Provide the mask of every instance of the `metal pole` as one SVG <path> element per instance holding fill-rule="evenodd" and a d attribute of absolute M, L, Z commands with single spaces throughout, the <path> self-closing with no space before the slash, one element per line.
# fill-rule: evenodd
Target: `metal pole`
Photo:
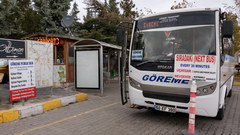
<path fill-rule="evenodd" d="M 104 47 L 100 46 L 100 57 L 99 55 L 100 59 L 100 66 L 99 64 L 100 68 L 100 87 L 101 95 L 103 95 L 103 48 Z"/>
<path fill-rule="evenodd" d="M 120 71 L 121 69 L 120 62 L 120 56 L 121 52 L 119 50 L 118 52 L 118 77 L 119 85 L 121 85 L 121 79 L 120 81 L 121 76 L 120 72 L 121 73 Z"/>
<path fill-rule="evenodd" d="M 125 100 L 127 101 L 127 98 L 126 87 L 127 89 L 126 85 L 127 81 L 126 83 L 126 66 L 127 62 L 126 64 L 127 60 L 126 61 L 127 57 L 127 41 L 128 33 L 126 28 L 125 30 L 125 36 L 124 49 L 125 52 L 123 53 L 125 54 L 124 59 L 125 63 L 124 61 L 124 83 L 125 87 L 124 85 L 125 93 L 125 97 L 126 99 Z"/>
<path fill-rule="evenodd" d="M 107 55 L 108 55 L 108 63 L 107 72 L 110 73 L 110 63 L 111 65 L 110 61 L 110 57 L 111 53 L 110 52 L 110 48 Z"/>

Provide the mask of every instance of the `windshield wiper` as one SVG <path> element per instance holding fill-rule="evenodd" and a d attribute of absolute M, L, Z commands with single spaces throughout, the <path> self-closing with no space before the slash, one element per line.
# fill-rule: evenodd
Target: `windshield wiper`
<path fill-rule="evenodd" d="M 167 60 L 162 60 L 158 59 L 156 60 L 147 60 L 135 65 L 135 67 L 141 66 L 141 65 L 149 63 L 158 62 L 164 62 L 162 63 L 171 62 L 169 61 L 173 62 L 174 60 L 175 59 Z"/>
<path fill-rule="evenodd" d="M 135 67 L 137 67 L 147 63 L 154 62 L 156 61 L 150 60 L 146 60 L 148 61 L 144 61 L 140 63 L 135 65 Z"/>

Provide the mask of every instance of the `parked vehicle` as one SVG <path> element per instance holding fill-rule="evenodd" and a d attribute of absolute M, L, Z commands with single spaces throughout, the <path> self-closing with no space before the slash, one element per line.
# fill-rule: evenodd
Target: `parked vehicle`
<path fill-rule="evenodd" d="M 122 99 L 126 104 L 126 100 L 129 99 L 131 105 L 140 108 L 154 108 L 157 110 L 175 113 L 178 112 L 188 113 L 188 109 L 189 105 L 191 80 L 185 79 L 178 79 L 174 77 L 174 72 L 175 54 L 199 55 L 210 56 L 216 56 L 216 68 L 214 69 L 216 82 L 196 81 L 197 86 L 196 111 L 197 115 L 212 117 L 223 118 L 226 104 L 225 103 L 227 95 L 231 96 L 234 74 L 234 62 L 232 37 L 233 27 L 231 21 L 227 21 L 220 9 L 214 9 L 206 8 L 204 9 L 180 9 L 148 16 L 141 17 L 135 20 L 133 28 L 132 38 L 130 46 L 129 61 L 129 87 L 128 92 L 122 88 Z"/>

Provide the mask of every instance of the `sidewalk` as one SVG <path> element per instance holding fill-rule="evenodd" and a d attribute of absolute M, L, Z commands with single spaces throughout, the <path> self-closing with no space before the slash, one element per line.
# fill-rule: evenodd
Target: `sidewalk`
<path fill-rule="evenodd" d="M 0 85 L 0 119 L 0 123 L 12 122 L 13 121 L 20 119 L 37 115 L 42 114 L 51 110 L 69 105 L 70 104 L 76 103 L 81 101 L 88 100 L 88 94 L 91 94 L 92 96 L 96 96 L 100 98 L 102 97 L 106 97 L 114 99 L 119 98 L 119 102 L 120 100 L 119 81 L 117 80 L 110 80 L 112 81 L 108 81 L 103 85 L 105 85 L 104 90 L 104 94 L 101 94 L 101 91 L 98 89 L 86 89 L 76 90 L 73 85 L 71 85 L 67 87 L 53 87 L 37 88 L 37 97 L 28 99 L 24 102 L 18 101 L 13 103 L 9 102 L 9 95 L 8 84 Z M 109 97 L 108 95 L 115 95 Z M 115 92 L 118 91 L 117 93 Z"/>
<path fill-rule="evenodd" d="M 74 89 L 74 86 L 72 86 L 65 88 L 57 87 L 53 87 L 37 88 L 36 93 L 37 91 L 36 97 L 34 98 L 27 99 L 25 103 L 24 104 L 25 106 L 34 104 L 42 102 L 47 101 L 58 98 L 60 98 L 73 95 L 80 93 Z M 22 106 L 22 102 L 16 102 L 13 104 L 12 105 L 9 101 L 9 84 L 0 84 L 0 110 L 12 109 L 17 107 Z"/>
<path fill-rule="evenodd" d="M 23 102 L 19 101 L 15 102 L 9 102 L 9 95 L 8 84 L 3 84 L 5 85 L 0 85 L 0 91 L 1 97 L 0 95 L 1 100 L 0 109 L 0 122 L 3 123 L 9 122 L 24 118 L 29 117 L 36 115 L 42 114 L 48 111 L 58 108 L 62 107 L 78 102 L 83 101 L 88 99 L 88 95 L 84 93 L 81 93 L 73 89 L 73 85 L 66 88 L 57 87 L 53 87 L 37 88 L 36 93 L 37 91 L 36 97 L 34 98 L 27 99 Z"/>

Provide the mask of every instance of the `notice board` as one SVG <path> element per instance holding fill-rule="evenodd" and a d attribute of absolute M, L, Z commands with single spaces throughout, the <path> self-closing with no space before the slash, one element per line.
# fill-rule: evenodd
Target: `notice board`
<path fill-rule="evenodd" d="M 10 60 L 9 63 L 9 74 L 10 92 L 10 101 L 16 101 L 29 98 L 36 97 L 36 93 L 35 78 L 35 64 L 33 60 Z"/>

